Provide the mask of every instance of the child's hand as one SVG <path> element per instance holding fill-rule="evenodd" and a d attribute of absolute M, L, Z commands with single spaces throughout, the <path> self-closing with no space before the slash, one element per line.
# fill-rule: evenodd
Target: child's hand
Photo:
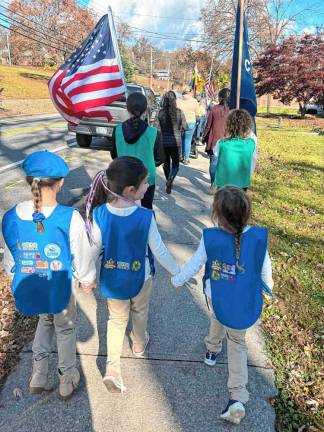
<path fill-rule="evenodd" d="M 90 294 L 96 287 L 96 281 L 93 282 L 89 284 L 81 284 L 81 287 L 84 293 L 86 294 Z"/>

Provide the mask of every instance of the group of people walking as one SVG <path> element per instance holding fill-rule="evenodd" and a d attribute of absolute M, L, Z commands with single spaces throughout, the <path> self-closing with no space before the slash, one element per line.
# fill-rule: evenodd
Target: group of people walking
<path fill-rule="evenodd" d="M 181 287 L 205 265 L 203 288 L 210 313 L 210 329 L 205 341 L 206 350 L 204 361 L 207 366 L 214 366 L 221 351 L 223 338 L 227 337 L 229 373 L 228 385 L 229 400 L 220 417 L 237 425 L 245 415 L 245 404 L 249 398 L 248 389 L 247 351 L 245 339 L 246 330 L 256 322 L 262 310 L 262 292 L 271 290 L 273 285 L 271 267 L 267 246 L 268 233 L 266 228 L 249 225 L 251 202 L 244 189 L 249 187 L 256 146 L 251 134 L 252 124 L 247 113 L 241 110 L 229 111 L 225 102 L 213 108 L 208 117 L 205 134 L 211 169 L 211 181 L 215 191 L 212 207 L 212 221 L 215 226 L 204 230 L 197 251 L 182 270 L 164 244 L 152 210 L 157 166 L 162 163 L 166 181 L 166 192 L 170 193 L 182 157 L 186 161 L 199 106 L 197 101 L 193 102 L 186 88 L 182 104 L 178 102 L 174 91 L 167 92 L 163 99 L 163 105 L 158 115 L 158 129 L 147 124 L 144 119 L 147 106 L 146 98 L 138 92 L 128 96 L 127 105 L 130 119 L 115 128 L 112 161 L 106 170 L 98 172 L 94 178 L 87 198 L 85 223 L 76 210 L 57 203 L 56 196 L 69 172 L 68 165 L 57 155 L 46 151 L 36 152 L 28 156 L 23 164 L 27 182 L 31 186 L 32 200 L 20 203 L 5 214 L 2 223 L 3 234 L 5 242 L 4 267 L 12 279 L 12 290 L 17 308 L 25 315 L 40 315 L 33 345 L 33 368 L 29 385 L 30 393 L 41 393 L 49 388 L 48 375 L 48 363 L 53 335 L 57 337 L 59 393 L 64 400 L 71 397 L 80 380 L 76 362 L 75 296 L 71 287 L 77 279 L 85 293 L 91 294 L 98 282 L 100 294 L 107 302 L 109 312 L 108 327 L 108 360 L 103 382 L 109 391 L 126 392 L 120 360 L 126 328 L 130 317 L 132 324 L 130 338 L 133 356 L 143 357 L 150 339 L 147 329 L 148 311 L 154 273 L 153 257 L 171 274 L 171 286 Z M 222 118 L 225 139 L 217 129 L 219 139 L 216 144 L 211 137 L 215 130 L 213 121 Z M 96 263 L 100 259 L 100 275 L 96 276 Z"/>

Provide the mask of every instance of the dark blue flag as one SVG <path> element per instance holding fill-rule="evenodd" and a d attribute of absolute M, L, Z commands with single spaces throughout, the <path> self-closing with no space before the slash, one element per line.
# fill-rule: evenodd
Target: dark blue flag
<path fill-rule="evenodd" d="M 243 23 L 243 38 L 242 61 L 241 83 L 240 100 L 240 108 L 248 111 L 254 120 L 257 110 L 257 105 L 252 70 L 252 65 L 249 54 L 248 33 L 246 20 L 244 12 Z M 238 67 L 239 47 L 240 19 L 240 2 L 238 2 L 236 21 L 236 26 L 234 48 L 233 57 L 232 72 L 231 85 L 230 106 L 231 110 L 236 108 L 237 86 Z"/>

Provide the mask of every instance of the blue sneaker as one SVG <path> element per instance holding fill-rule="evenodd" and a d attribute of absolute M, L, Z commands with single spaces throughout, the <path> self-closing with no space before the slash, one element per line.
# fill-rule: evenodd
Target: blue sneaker
<path fill-rule="evenodd" d="M 230 399 L 227 405 L 227 406 L 220 416 L 220 418 L 235 424 L 240 424 L 241 420 L 245 417 L 245 409 L 243 404 L 239 401 Z"/>
<path fill-rule="evenodd" d="M 215 366 L 216 362 L 216 359 L 219 354 L 219 353 L 209 351 L 208 349 L 205 355 L 204 363 L 209 366 Z"/>

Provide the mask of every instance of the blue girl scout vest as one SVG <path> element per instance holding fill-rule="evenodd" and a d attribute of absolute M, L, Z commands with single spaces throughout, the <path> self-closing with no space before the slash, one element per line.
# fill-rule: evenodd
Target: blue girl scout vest
<path fill-rule="evenodd" d="M 17 308 L 23 315 L 52 314 L 61 313 L 70 301 L 72 280 L 72 261 L 69 234 L 73 208 L 58 205 L 49 217 L 44 219 L 43 224 L 45 230 L 42 234 L 37 232 L 36 225 L 33 221 L 23 220 L 18 217 L 15 207 L 8 211 L 3 218 L 3 235 L 6 243 L 15 261 L 14 276 L 11 288 Z"/>
<path fill-rule="evenodd" d="M 267 243 L 268 233 L 266 228 L 262 227 L 250 227 L 250 229 L 241 235 L 240 250 L 240 258 L 239 262 L 242 270 L 236 269 L 235 248 L 235 235 L 218 228 L 213 228 L 205 229 L 203 233 L 207 259 L 204 279 L 210 279 L 213 308 L 217 319 L 225 326 L 234 329 L 246 329 L 252 326 L 258 319 L 262 311 L 263 301 L 262 292 L 265 287 L 261 277 L 261 273 L 264 259 L 267 248 Z"/>
<path fill-rule="evenodd" d="M 105 203 L 94 210 L 94 218 L 101 232 L 103 248 L 103 252 L 100 276 L 100 289 L 102 296 L 113 299 L 126 300 L 135 297 L 140 291 L 144 283 L 145 277 L 145 266 L 146 250 L 148 239 L 148 235 L 153 212 L 150 210 L 138 207 L 132 214 L 125 216 L 120 216 L 110 213 Z"/>

